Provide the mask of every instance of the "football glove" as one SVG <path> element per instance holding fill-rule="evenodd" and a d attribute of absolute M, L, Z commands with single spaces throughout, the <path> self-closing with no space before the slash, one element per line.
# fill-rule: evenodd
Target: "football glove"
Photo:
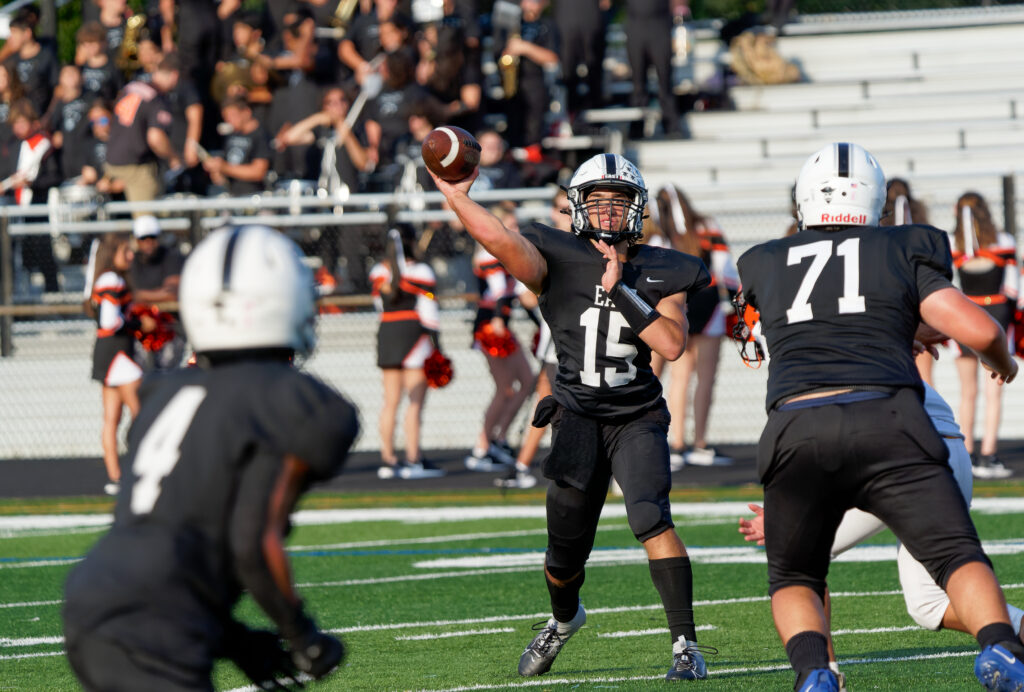
<path fill-rule="evenodd" d="M 227 656 L 246 676 L 262 690 L 286 692 L 294 687 L 303 688 L 302 683 L 297 679 L 298 671 L 290 655 L 284 648 L 278 635 L 270 631 L 249 629 L 244 627 L 238 627 L 231 632 L 229 636 Z"/>
<path fill-rule="evenodd" d="M 315 679 L 319 679 L 329 674 L 343 659 L 345 651 L 341 641 L 330 635 L 314 629 L 300 638 L 291 642 L 291 659 L 298 670 L 309 675 Z"/>

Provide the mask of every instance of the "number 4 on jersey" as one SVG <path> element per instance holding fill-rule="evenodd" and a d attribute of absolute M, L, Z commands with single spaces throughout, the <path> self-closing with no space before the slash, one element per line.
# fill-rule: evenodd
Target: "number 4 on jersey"
<path fill-rule="evenodd" d="M 134 458 L 132 469 L 137 478 L 133 486 L 130 506 L 133 514 L 147 514 L 151 512 L 161 492 L 161 482 L 174 468 L 181 456 L 180 445 L 190 426 L 200 405 L 207 395 L 206 388 L 199 386 L 185 386 L 175 394 L 156 418 L 140 442 Z"/>
<path fill-rule="evenodd" d="M 786 312 L 788 324 L 814 319 L 810 300 L 810 296 L 832 253 L 834 243 L 829 239 L 791 247 L 787 257 L 787 266 L 799 265 L 808 257 L 812 258 L 811 264 L 803 278 L 791 306 Z M 836 252 L 837 256 L 843 257 L 844 278 L 843 283 L 843 295 L 838 300 L 838 310 L 839 314 L 861 313 L 866 311 L 865 297 L 859 294 L 859 238 L 848 238 L 837 245 Z"/>

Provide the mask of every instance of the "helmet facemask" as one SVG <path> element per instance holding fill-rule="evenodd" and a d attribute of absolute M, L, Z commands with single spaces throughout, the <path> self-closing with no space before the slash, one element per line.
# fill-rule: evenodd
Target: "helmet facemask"
<path fill-rule="evenodd" d="M 572 222 L 572 231 L 575 235 L 602 240 L 612 245 L 626 239 L 632 245 L 643 238 L 643 222 L 647 201 L 647 190 L 639 170 L 620 154 L 597 154 L 579 166 L 574 173 L 566 190 Z M 607 199 L 608 195 L 602 195 L 597 199 L 592 198 L 593 193 L 598 190 L 619 192 L 622 199 L 613 202 Z M 602 217 L 613 222 L 601 221 Z"/>

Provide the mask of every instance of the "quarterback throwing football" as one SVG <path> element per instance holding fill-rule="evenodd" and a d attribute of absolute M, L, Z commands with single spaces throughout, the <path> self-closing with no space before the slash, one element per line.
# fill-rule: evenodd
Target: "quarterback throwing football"
<path fill-rule="evenodd" d="M 650 369 L 651 351 L 673 361 L 685 350 L 687 329 L 685 313 L 686 295 L 709 284 L 709 273 L 699 259 L 671 250 L 638 244 L 648 192 L 636 166 L 619 155 L 600 154 L 583 163 L 572 176 L 567 192 L 573 228 L 570 234 L 536 223 L 518 233 L 508 230 L 497 217 L 471 199 L 468 192 L 477 173 L 454 184 L 435 177 L 435 183 L 472 236 L 538 297 L 541 311 L 551 329 L 559 360 L 553 395 L 538 405 L 533 424 L 555 426 L 551 452 L 542 469 L 551 481 L 547 498 L 548 542 L 544 572 L 553 614 L 521 656 L 518 671 L 523 677 L 547 673 L 564 643 L 586 622 L 579 596 L 610 478 L 614 476 L 623 491 L 630 527 L 647 552 L 651 576 L 664 604 L 673 643 L 673 658 L 667 680 L 699 679 L 708 676 L 701 649 L 697 647 L 692 602 L 692 571 L 686 551 L 672 524 L 668 495 L 671 487 L 667 433 L 669 419 L 660 384 Z"/>

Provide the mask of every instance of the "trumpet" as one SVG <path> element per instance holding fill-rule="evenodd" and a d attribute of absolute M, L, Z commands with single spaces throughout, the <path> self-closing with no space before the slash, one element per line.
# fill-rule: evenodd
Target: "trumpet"
<path fill-rule="evenodd" d="M 116 62 L 116 66 L 124 72 L 125 76 L 130 78 L 132 74 L 140 68 L 138 57 L 138 43 L 140 36 L 146 25 L 146 16 L 140 13 L 133 15 L 127 19 L 124 34 Z"/>
<path fill-rule="evenodd" d="M 502 87 L 505 99 L 511 99 L 517 94 L 518 88 L 518 75 L 519 71 L 520 57 L 507 53 L 503 53 L 498 60 L 498 66 L 501 79 Z M 519 38 L 519 34 L 512 34 L 509 38 Z"/>

